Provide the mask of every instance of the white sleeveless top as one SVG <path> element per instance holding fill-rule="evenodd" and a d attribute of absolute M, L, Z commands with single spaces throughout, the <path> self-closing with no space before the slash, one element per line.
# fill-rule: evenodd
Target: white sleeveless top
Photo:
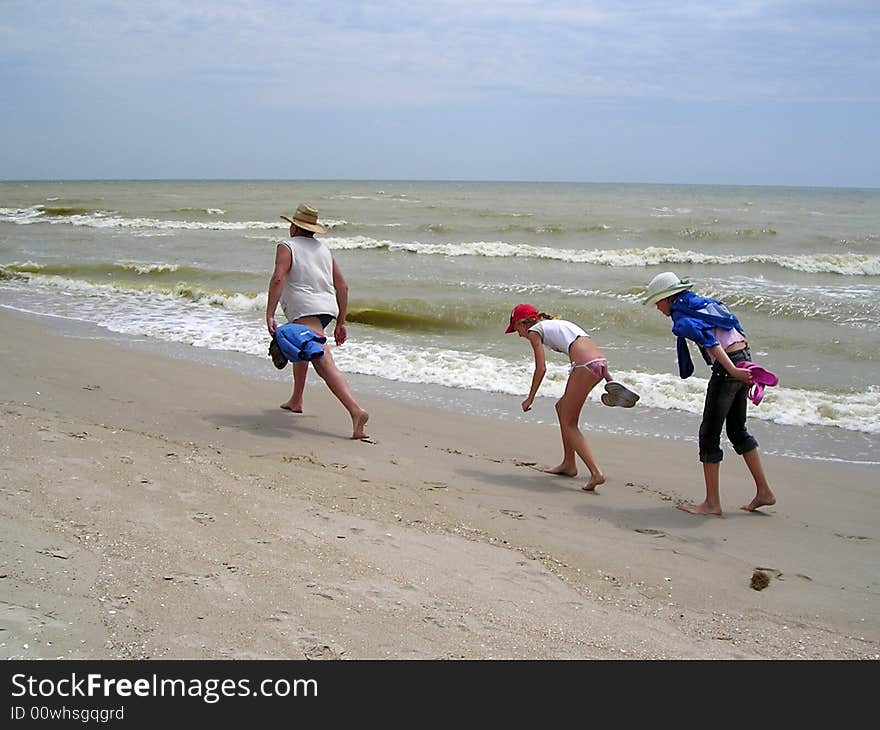
<path fill-rule="evenodd" d="M 541 337 L 544 344 L 553 350 L 567 355 L 571 344 L 578 336 L 589 336 L 580 326 L 565 320 L 555 319 L 542 320 L 529 328 L 529 332 L 537 332 Z"/>
<path fill-rule="evenodd" d="M 292 255 L 292 265 L 288 272 L 281 297 L 281 306 L 287 320 L 292 321 L 304 316 L 326 314 L 337 317 L 339 313 L 332 273 L 332 256 L 328 248 L 317 238 L 297 236 L 280 244 L 288 247 Z"/>

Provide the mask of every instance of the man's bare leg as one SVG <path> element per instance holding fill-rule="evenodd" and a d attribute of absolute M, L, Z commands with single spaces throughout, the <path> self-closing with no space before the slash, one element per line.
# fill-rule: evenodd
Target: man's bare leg
<path fill-rule="evenodd" d="M 346 409 L 351 417 L 353 429 L 351 439 L 363 439 L 368 437 L 364 428 L 370 416 L 355 400 L 343 375 L 336 365 L 326 345 L 324 358 L 312 360 L 317 373 L 324 380 L 331 391 Z"/>
<path fill-rule="evenodd" d="M 293 390 L 290 399 L 286 402 L 280 405 L 280 408 L 297 413 L 303 413 L 303 399 L 308 371 L 308 362 L 292 364 L 293 376 Z"/>

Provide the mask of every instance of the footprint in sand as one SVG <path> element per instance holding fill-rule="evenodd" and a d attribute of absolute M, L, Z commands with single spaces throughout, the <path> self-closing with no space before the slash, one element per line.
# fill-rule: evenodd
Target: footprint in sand
<path fill-rule="evenodd" d="M 326 644 L 316 644 L 305 647 L 302 652 L 307 660 L 330 660 L 337 659 L 341 656 L 336 651 Z"/>
<path fill-rule="evenodd" d="M 637 528 L 634 530 L 638 533 L 649 535 L 655 537 L 666 537 L 666 533 L 652 528 Z"/>
<path fill-rule="evenodd" d="M 846 540 L 861 541 L 872 541 L 872 538 L 866 536 L 856 535 L 850 535 L 834 532 L 835 536 L 839 537 Z"/>
<path fill-rule="evenodd" d="M 643 492 L 649 492 L 658 496 L 662 501 L 674 501 L 672 496 L 661 491 L 653 488 L 646 484 L 631 482 L 626 482 L 626 486 L 636 488 Z"/>
<path fill-rule="evenodd" d="M 314 455 L 310 454 L 308 455 L 285 455 L 280 459 L 284 462 L 289 463 L 301 461 L 325 468 L 328 465 L 318 460 Z"/>
<path fill-rule="evenodd" d="M 191 516 L 193 520 L 198 522 L 201 524 L 208 524 L 214 522 L 215 518 L 211 514 L 202 512 L 198 512 Z"/>
<path fill-rule="evenodd" d="M 210 586 L 215 588 L 219 588 L 219 575 L 215 573 L 195 574 L 197 573 L 173 573 L 163 575 L 163 580 L 173 583 L 187 583 L 191 582 L 194 585 Z"/>
<path fill-rule="evenodd" d="M 514 519 L 521 520 L 525 518 L 524 513 L 518 511 L 507 509 L 501 509 L 500 512 Z"/>
<path fill-rule="evenodd" d="M 780 570 L 770 567 L 760 567 L 760 566 L 753 569 L 757 572 L 762 572 L 773 575 L 778 580 L 785 580 L 785 577 L 793 577 L 808 581 L 814 580 L 808 575 L 799 573 L 785 574 Z"/>

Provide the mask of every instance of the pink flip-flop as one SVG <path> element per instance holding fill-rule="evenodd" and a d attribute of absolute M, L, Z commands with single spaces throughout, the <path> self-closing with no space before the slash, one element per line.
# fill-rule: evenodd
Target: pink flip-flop
<path fill-rule="evenodd" d="M 778 375 L 750 361 L 743 361 L 737 364 L 737 367 L 748 370 L 751 374 L 753 379 L 753 383 L 749 388 L 747 396 L 756 406 L 763 400 L 765 390 L 765 386 L 776 386 L 779 381 Z"/>

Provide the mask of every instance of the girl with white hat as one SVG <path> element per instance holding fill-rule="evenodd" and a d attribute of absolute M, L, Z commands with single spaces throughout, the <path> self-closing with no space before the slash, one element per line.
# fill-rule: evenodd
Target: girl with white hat
<path fill-rule="evenodd" d="M 712 372 L 707 388 L 702 421 L 699 432 L 699 458 L 703 465 L 706 494 L 704 502 L 699 505 L 681 505 L 680 509 L 692 514 L 721 515 L 719 484 L 720 466 L 723 455 L 720 445 L 722 428 L 726 428 L 727 435 L 736 452 L 742 456 L 755 482 L 756 494 L 753 500 L 740 508 L 749 511 L 775 504 L 776 499 L 768 484 L 759 455 L 757 442 L 747 429 L 746 424 L 749 386 L 754 382 L 751 372 L 736 365 L 751 360 L 745 332 L 737 319 L 722 302 L 697 295 L 691 291 L 693 284 L 680 278 L 671 271 L 656 275 L 648 285 L 643 304 L 654 304 L 659 311 L 673 320 L 672 332 L 676 335 L 680 378 L 688 378 L 694 370 L 687 344 L 688 339 L 696 343 L 706 363 L 712 365 Z"/>

